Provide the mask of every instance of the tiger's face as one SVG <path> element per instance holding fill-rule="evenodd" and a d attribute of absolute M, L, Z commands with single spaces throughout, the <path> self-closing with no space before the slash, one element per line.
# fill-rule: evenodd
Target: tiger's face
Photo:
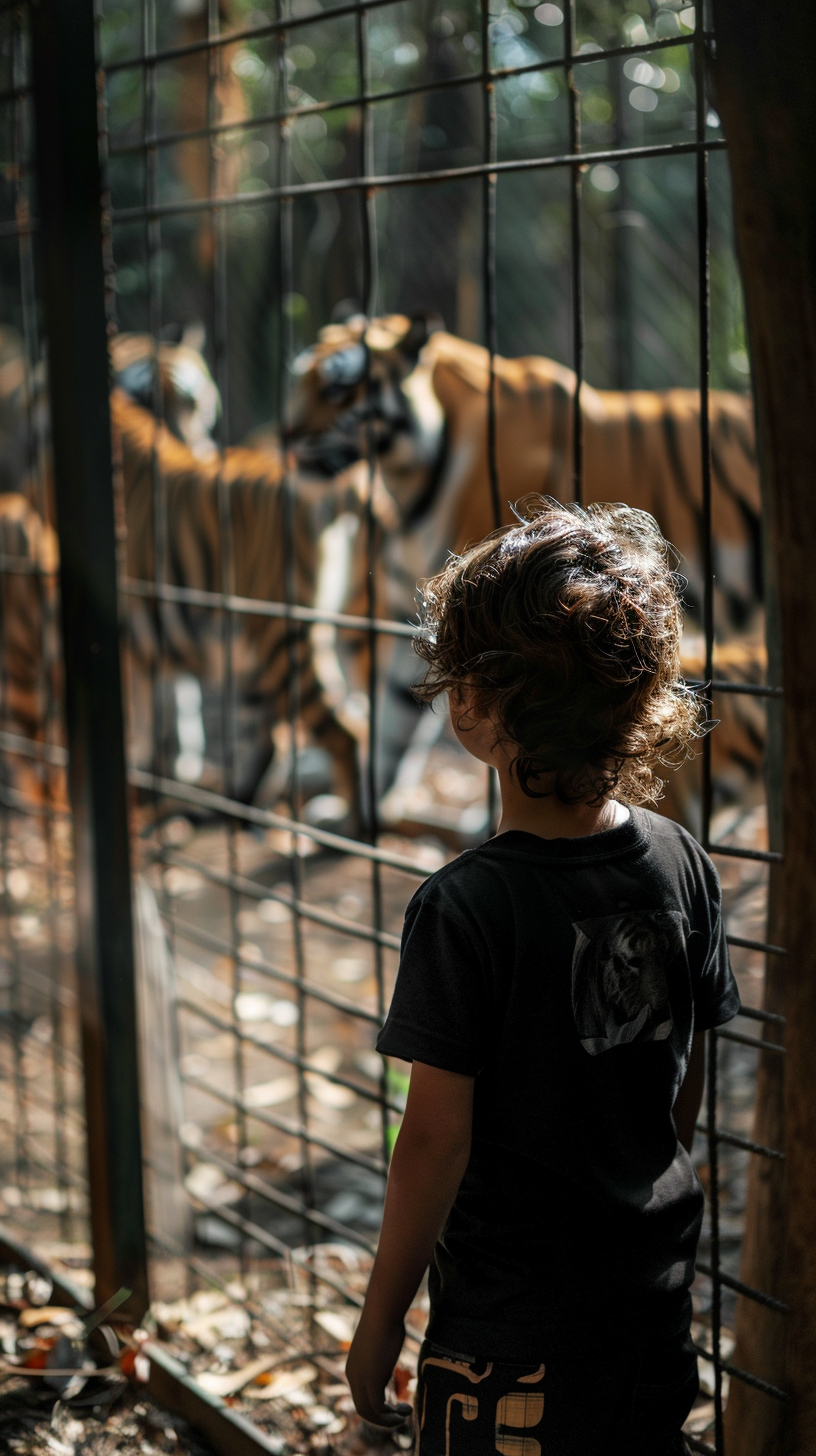
<path fill-rule="evenodd" d="M 332 475 L 357 460 L 375 454 L 392 475 L 431 464 L 441 428 L 441 410 L 428 409 L 419 355 L 436 323 L 421 316 L 413 320 L 401 315 L 388 315 L 370 321 L 358 314 L 342 324 L 332 324 L 322 330 L 317 343 L 299 356 L 294 365 L 295 382 L 287 404 L 287 438 L 301 466 Z"/>
<path fill-rule="evenodd" d="M 669 943 L 651 924 L 644 924 L 641 916 L 623 917 L 598 952 L 602 970 L 602 982 L 604 999 L 615 1021 L 626 1022 L 635 1017 L 645 1001 L 653 1008 L 659 1003 L 665 986 L 662 971 Z"/>
<path fill-rule="evenodd" d="M 667 972 L 671 963 L 684 953 L 687 930 L 683 914 L 677 911 L 631 911 L 575 923 L 576 938 L 572 972 L 572 1000 L 577 1030 L 584 1050 L 593 1056 L 633 1042 L 665 1041 L 673 1027 Z"/>
<path fill-rule="evenodd" d="M 150 335 L 120 334 L 111 341 L 110 350 L 114 382 L 140 406 L 152 412 L 155 400 L 154 379 L 157 368 L 162 402 L 162 415 L 167 427 L 201 459 L 208 459 L 217 451 L 212 437 L 221 409 L 220 394 L 202 353 L 203 331 L 193 328 L 186 331 L 179 343 L 155 342 Z"/>

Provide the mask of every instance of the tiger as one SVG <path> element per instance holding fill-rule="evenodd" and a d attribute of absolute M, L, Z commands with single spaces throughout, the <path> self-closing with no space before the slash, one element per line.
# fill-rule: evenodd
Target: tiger
<path fill-rule="evenodd" d="M 288 489 L 284 457 L 273 452 L 234 447 L 203 460 L 122 390 L 111 391 L 111 415 L 124 496 L 127 621 L 130 662 L 132 730 L 136 760 L 152 761 L 157 704 L 153 702 L 152 684 L 163 653 L 173 673 L 186 672 L 201 684 L 224 684 L 226 648 L 220 615 L 205 607 L 163 602 L 155 611 L 150 599 L 128 590 L 128 585 L 154 581 L 160 562 L 154 535 L 154 467 L 159 481 L 165 524 L 166 580 L 171 584 L 268 602 L 286 600 L 287 540 L 291 541 L 289 572 L 295 603 L 314 606 L 318 586 L 321 532 L 345 513 L 360 519 L 369 486 L 367 468 L 356 464 L 332 482 L 298 472 Z M 309 632 L 280 618 L 242 614 L 232 617 L 230 639 L 238 735 L 236 775 L 231 791 L 240 800 L 251 801 L 273 756 L 272 727 L 287 716 L 291 707 L 318 744 L 331 754 L 339 794 L 353 810 L 358 804 L 358 760 L 362 735 L 342 720 L 341 703 L 325 687 L 315 667 L 316 648 Z M 231 581 L 222 576 L 219 485 L 228 499 Z M 297 667 L 297 699 L 290 701 L 290 671 Z M 292 530 L 287 539 L 287 512 Z"/>
<path fill-rule="evenodd" d="M 202 325 L 191 325 L 182 332 L 179 342 L 155 341 L 147 334 L 117 334 L 109 340 L 111 382 L 149 410 L 158 402 L 162 418 L 172 433 L 189 445 L 194 454 L 207 458 L 217 453 L 213 435 L 221 410 L 220 394 L 203 356 L 204 331 Z M 22 335 L 12 326 L 0 325 L 0 492 L 21 494 L 52 528 L 57 520 L 50 467 L 48 382 L 46 362 L 27 363 Z"/>
<path fill-rule="evenodd" d="M 109 346 L 112 382 L 148 411 L 154 408 L 157 382 L 161 417 L 171 433 L 188 445 L 193 454 L 203 459 L 213 458 L 217 449 L 213 436 L 221 411 L 220 393 L 203 356 L 204 330 L 202 325 L 190 325 L 182 333 L 178 343 L 163 341 L 156 343 L 149 334 L 117 334 L 111 340 Z"/>
<path fill-rule="evenodd" d="M 13 787 L 28 800 L 41 801 L 45 774 L 54 800 L 64 804 L 66 797 L 64 773 L 53 774 L 34 754 L 15 752 L 17 740 L 28 740 L 33 746 L 47 741 L 61 743 L 62 670 L 59 645 L 58 584 L 59 553 L 57 535 L 19 491 L 0 494 L 0 725 L 5 735 L 2 745 L 6 766 L 13 765 Z"/>
<path fill-rule="evenodd" d="M 153 462 L 167 498 L 167 544 L 170 581 L 220 591 L 217 527 L 217 479 L 224 481 L 232 506 L 233 589 L 239 594 L 281 601 L 286 597 L 282 550 L 283 460 L 273 441 L 258 449 L 218 453 L 212 435 L 220 413 L 220 396 L 201 352 L 203 331 L 188 327 L 179 343 L 153 340 L 150 335 L 116 335 L 110 340 L 111 410 L 120 499 L 120 572 L 138 579 L 153 578 Z M 138 766 L 152 766 L 176 745 L 179 723 L 174 699 L 180 686 L 216 689 L 223 667 L 223 640 L 210 612 L 164 603 L 157 614 L 147 599 L 129 595 L 125 614 L 132 759 Z M 42 365 L 26 369 L 21 335 L 9 329 L 0 331 L 0 457 L 3 484 L 9 483 L 29 537 L 44 533 L 57 556 L 53 473 L 48 442 L 47 373 Z M 340 610 L 345 606 L 345 573 L 327 559 L 330 552 L 350 560 L 350 546 L 359 529 L 369 488 L 366 469 L 356 466 L 336 483 L 292 470 L 293 587 L 297 604 Z M 251 799 L 273 753 L 269 725 L 288 712 L 287 696 L 276 691 L 288 668 L 287 632 L 281 620 L 241 617 L 233 622 L 237 775 L 234 788 L 239 798 Z M 356 806 L 357 757 L 365 748 L 364 715 L 351 713 L 331 628 L 297 628 L 301 718 L 332 757 L 339 796 Z M 26 673 L 19 648 L 7 656 L 9 691 L 23 698 L 28 693 L 39 640 L 32 634 Z M 30 609 L 28 585 L 10 577 L 5 591 L 18 602 L 17 625 Z M 33 703 L 17 726 L 27 733 L 39 719 Z M 162 640 L 167 648 L 169 669 L 155 678 Z M 164 422 L 158 427 L 151 410 L 157 394 Z M 31 442 L 32 410 L 39 422 L 34 453 Z M 156 729 L 167 739 L 156 753 Z M 171 701 L 154 700 L 154 686 Z"/>
<path fill-rule="evenodd" d="M 384 540 L 382 582 L 386 614 L 400 621 L 415 616 L 417 582 L 439 571 L 448 556 L 514 519 L 512 504 L 533 493 L 565 501 L 573 499 L 573 420 L 576 374 L 545 357 L 494 358 L 495 448 L 500 510 L 497 519 L 492 500 L 488 451 L 488 403 L 491 363 L 487 349 L 448 334 L 433 317 L 389 315 L 371 320 L 358 315 L 323 328 L 316 343 L 297 358 L 287 409 L 287 441 L 304 467 L 335 469 L 371 452 L 399 517 L 399 527 Z M 700 626 L 704 614 L 705 551 L 698 391 L 678 388 L 665 391 L 605 391 L 581 385 L 584 501 L 621 499 L 650 512 L 681 555 L 689 622 Z M 756 632 L 761 622 L 760 493 L 751 400 L 739 394 L 716 390 L 711 392 L 712 536 L 716 620 L 732 632 Z M 392 784 L 422 712 L 410 696 L 419 671 L 409 644 L 398 643 L 391 652 L 380 711 L 382 729 L 378 760 L 378 789 L 383 795 Z"/>
<path fill-rule="evenodd" d="M 764 792 L 764 763 L 767 734 L 767 698 L 706 687 L 706 649 L 701 635 L 685 634 L 681 644 L 681 672 L 688 682 L 699 686 L 709 719 L 716 727 L 710 738 L 712 794 L 711 809 L 714 814 L 737 803 L 746 811 L 761 803 Z M 702 756 L 698 753 L 675 771 L 666 771 L 663 796 L 657 804 L 661 813 L 680 822 L 699 838 L 704 838 L 710 826 L 703 824 Z M 714 683 L 761 685 L 767 682 L 768 664 L 766 643 L 758 630 L 749 635 L 714 644 L 712 671 Z"/>
<path fill-rule="evenodd" d="M 577 379 L 570 369 L 544 357 L 493 358 L 500 521 L 495 518 L 490 492 L 487 431 L 490 358 L 487 349 L 450 335 L 426 317 L 385 316 L 371 322 L 357 316 L 322 330 L 317 344 L 297 358 L 288 404 L 287 435 L 299 460 L 315 468 L 327 454 L 335 464 L 365 456 L 372 441 L 382 476 L 401 516 L 401 560 L 421 555 L 420 573 L 431 574 L 439 561 L 513 519 L 512 503 L 534 493 L 564 501 L 573 499 L 573 403 Z M 584 501 L 619 500 L 650 512 L 682 556 L 691 616 L 701 617 L 704 592 L 702 488 L 698 390 L 677 388 L 661 392 L 597 390 L 584 382 L 581 389 Z M 728 619 L 737 629 L 748 625 L 761 601 L 760 494 L 751 400 L 747 396 L 715 389 L 710 398 L 712 477 L 712 540 L 715 583 Z M 434 533 L 434 550 L 422 552 L 421 536 Z M 417 576 L 411 571 L 411 600 Z"/>
<path fill-rule="evenodd" d="M 204 461 L 118 388 L 111 395 L 111 418 L 124 498 L 126 574 L 132 583 L 152 582 L 156 561 L 153 531 L 154 461 L 166 503 L 168 580 L 214 592 L 224 589 L 220 570 L 218 481 L 222 481 L 229 499 L 233 593 L 265 602 L 285 600 L 284 463 L 279 455 L 236 449 Z M 320 626 L 289 629 L 283 619 L 242 615 L 234 619 L 231 643 L 238 739 L 238 778 L 231 789 L 239 799 L 251 800 L 273 754 L 272 728 L 289 714 L 290 650 L 297 673 L 297 717 L 331 756 L 340 797 L 349 805 L 349 824 L 358 806 L 358 758 L 365 741 L 356 720 L 349 727 L 343 720 L 343 699 L 317 670 L 321 654 Z M 57 598 L 59 551 L 57 535 L 20 492 L 0 494 L 0 726 L 15 737 L 42 741 L 62 697 Z M 164 654 L 171 678 L 184 671 L 202 683 L 223 684 L 226 649 L 220 623 L 209 610 L 164 603 L 156 614 L 149 599 L 128 593 L 126 579 L 126 676 L 130 709 L 131 762 L 150 769 L 156 766 L 154 734 L 159 714 L 152 695 Z M 313 605 L 320 588 L 320 532 L 345 514 L 358 522 L 368 489 L 367 470 L 354 467 L 333 484 L 296 475 L 290 494 L 293 596 L 299 604 Z M 7 738 L 3 748 L 13 755 L 15 786 L 29 797 L 39 797 L 35 770 Z M 331 609 L 344 604 L 336 598 L 321 603 Z M 249 731 L 240 736 L 249 716 Z"/>

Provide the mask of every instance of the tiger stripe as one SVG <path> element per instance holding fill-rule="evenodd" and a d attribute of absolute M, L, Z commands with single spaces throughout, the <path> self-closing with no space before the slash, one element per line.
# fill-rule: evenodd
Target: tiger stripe
<path fill-rule="evenodd" d="M 200 459 L 122 391 L 114 390 L 111 399 L 112 420 L 120 451 L 127 536 L 127 576 L 136 582 L 154 582 L 157 565 L 154 476 L 158 481 L 167 551 L 167 584 L 218 593 L 226 591 L 261 602 L 286 600 L 287 535 L 290 541 L 294 604 L 312 606 L 315 597 L 319 531 L 344 509 L 361 513 L 367 484 L 362 471 L 353 469 L 335 482 L 299 477 L 290 489 L 280 455 L 244 448 L 230 448 L 209 459 Z M 236 699 L 262 704 L 266 751 L 255 761 L 252 777 L 236 785 L 237 797 L 251 799 L 272 755 L 271 729 L 294 709 L 318 744 L 329 751 L 337 774 L 337 791 L 353 807 L 357 802 L 357 739 L 339 720 L 315 672 L 309 633 L 283 620 L 247 614 L 234 626 L 231 644 Z M 138 680 L 132 706 L 141 740 L 152 741 L 150 675 L 163 650 L 174 670 L 186 669 L 204 682 L 222 683 L 226 666 L 220 615 L 195 606 L 163 602 L 154 609 L 135 598 L 128 613 L 133 673 Z M 220 492 L 227 495 L 232 579 L 227 584 L 222 577 Z M 297 683 L 293 698 L 293 666 Z"/>

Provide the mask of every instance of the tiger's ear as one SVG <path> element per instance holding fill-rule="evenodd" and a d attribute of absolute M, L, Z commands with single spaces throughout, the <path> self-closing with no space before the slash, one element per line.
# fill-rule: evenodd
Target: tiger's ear
<path fill-rule="evenodd" d="M 356 322 L 365 317 L 365 312 L 359 301 L 353 298 L 346 298 L 333 307 L 330 318 L 330 324 L 347 325 L 352 319 Z"/>
<path fill-rule="evenodd" d="M 418 311 L 411 315 L 408 331 L 399 342 L 398 346 L 401 353 L 412 362 L 416 362 L 419 354 L 433 333 L 444 330 L 444 320 L 437 313 L 430 311 Z"/>
<path fill-rule="evenodd" d="M 182 346 L 203 354 L 206 343 L 206 325 L 201 321 L 196 321 L 185 325 L 179 340 Z"/>

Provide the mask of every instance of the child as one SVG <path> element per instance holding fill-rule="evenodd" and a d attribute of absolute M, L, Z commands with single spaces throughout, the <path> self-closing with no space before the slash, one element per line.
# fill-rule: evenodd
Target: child
<path fill-rule="evenodd" d="M 346 1369 L 357 1409 L 371 1423 L 397 1426 L 410 1408 L 386 1403 L 384 1392 L 404 1340 L 404 1316 L 430 1260 L 430 1320 L 420 1356 L 414 1416 L 419 1456 L 672 1456 L 685 1450 L 681 1429 L 699 1387 L 689 1331 L 690 1296 L 704 1197 L 689 1157 L 703 1087 L 703 1032 L 734 1017 L 740 1003 L 728 961 L 717 876 L 707 857 L 686 831 L 640 807 L 659 793 L 658 765 L 683 761 L 700 731 L 697 701 L 678 679 L 681 608 L 667 548 L 651 516 L 619 505 L 581 508 L 537 500 L 521 522 L 469 550 L 424 587 L 424 700 L 448 692 L 453 730 L 470 753 L 498 770 L 502 817 L 497 835 L 428 878 L 407 908 L 396 992 L 377 1048 L 414 1064 L 405 1116 L 392 1161 L 379 1249 Z"/>

